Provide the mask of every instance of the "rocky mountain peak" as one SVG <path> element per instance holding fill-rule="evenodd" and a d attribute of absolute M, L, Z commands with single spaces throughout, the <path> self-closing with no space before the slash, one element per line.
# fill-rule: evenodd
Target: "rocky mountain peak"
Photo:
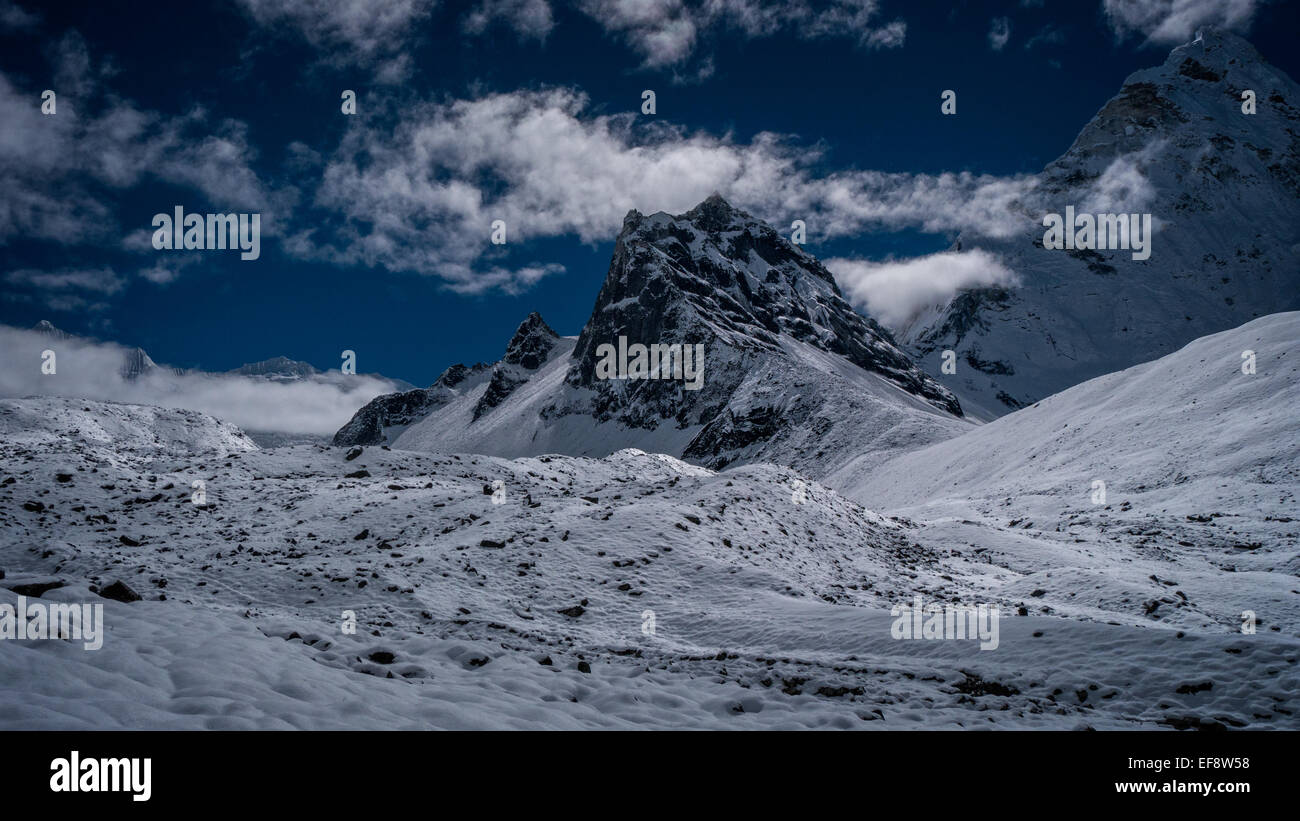
<path fill-rule="evenodd" d="M 33 326 L 32 330 L 45 335 L 51 336 L 57 339 L 67 339 L 72 337 L 72 335 L 63 331 L 55 326 L 48 320 L 41 320 Z"/>
<path fill-rule="evenodd" d="M 519 326 L 507 346 L 506 354 L 503 361 L 508 364 L 521 366 L 530 370 L 535 370 L 546 360 L 556 341 L 561 337 L 547 325 L 538 312 L 532 312 Z"/>
<path fill-rule="evenodd" d="M 598 416 L 613 415 L 640 404 L 626 422 L 652 426 L 661 418 L 675 417 L 683 424 L 717 403 L 698 396 L 679 396 L 680 387 L 668 382 L 649 382 L 615 390 L 595 378 L 596 349 L 624 337 L 632 344 L 703 344 L 707 351 L 722 356 L 723 348 L 750 354 L 780 354 L 785 337 L 846 358 L 943 410 L 960 415 L 960 406 L 948 391 L 920 371 L 877 323 L 857 313 L 844 299 L 829 270 L 768 225 L 715 194 L 682 215 L 630 213 L 617 240 L 611 265 L 591 316 L 577 342 L 567 383 L 599 392 Z M 738 376 L 710 378 L 734 381 Z"/>

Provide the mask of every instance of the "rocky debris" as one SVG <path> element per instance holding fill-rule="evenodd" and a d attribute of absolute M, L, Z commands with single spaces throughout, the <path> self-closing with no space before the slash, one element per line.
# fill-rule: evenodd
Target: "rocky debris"
<path fill-rule="evenodd" d="M 143 598 L 128 585 L 118 579 L 106 587 L 102 588 L 98 593 L 101 597 L 126 603 L 139 601 Z"/>

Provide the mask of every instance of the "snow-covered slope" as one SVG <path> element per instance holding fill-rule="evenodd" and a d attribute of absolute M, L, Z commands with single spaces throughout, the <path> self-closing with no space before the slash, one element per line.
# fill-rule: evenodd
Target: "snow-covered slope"
<path fill-rule="evenodd" d="M 189 455 L 208 452 L 239 452 L 257 449 L 256 445 L 238 428 L 197 411 L 54 397 L 30 397 L 21 399 L 0 400 L 0 436 L 12 452 L 64 453 L 93 452 L 107 460 L 113 460 L 115 450 L 121 450 L 130 460 L 141 455 Z"/>
<path fill-rule="evenodd" d="M 1243 611 L 1254 611 L 1270 629 L 1294 632 L 1300 623 L 1300 515 L 1300 312 L 1263 317 L 1236 329 L 1202 338 L 1163 358 L 1084 383 L 945 442 L 899 457 L 845 491 L 873 509 L 892 511 L 925 524 L 920 542 L 953 546 L 969 560 L 984 563 L 989 587 L 1022 604 L 1077 616 L 1154 620 L 1183 627 L 1237 629 Z M 1245 351 L 1255 354 L 1255 374 L 1242 373 Z"/>
<path fill-rule="evenodd" d="M 822 264 L 757 220 L 715 195 L 683 215 L 629 213 L 616 245 L 611 267 L 590 318 L 577 340 L 558 338 L 535 313 L 523 323 L 490 378 L 375 400 L 336 435 L 337 445 L 391 443 L 398 448 L 431 451 L 463 451 L 511 457 L 546 453 L 603 456 L 628 447 L 666 453 L 713 468 L 762 461 L 786 464 L 817 476 L 855 464 L 861 471 L 900 451 L 946 438 L 969 427 L 951 394 L 921 371 L 876 323 L 853 311 Z M 601 345 L 618 346 L 621 337 L 630 344 L 703 346 L 703 378 L 696 391 L 688 388 L 685 379 L 608 379 L 598 369 Z M 525 342 L 541 346 L 531 362 L 515 365 L 509 352 Z"/>
<path fill-rule="evenodd" d="M 1122 602 L 1088 622 L 1038 613 L 1017 618 L 1002 596 L 983 593 L 1004 571 L 950 544 L 930 544 L 927 525 L 875 514 L 786 468 L 753 464 L 721 473 L 630 449 L 599 460 L 548 455 L 518 460 L 355 447 L 222 448 L 191 453 L 158 450 L 146 433 L 110 440 L 54 430 L 57 452 L 38 434 L 42 419 L 68 418 L 77 402 L 55 403 L 0 424 L 0 602 L 13 604 L 21 591 L 53 602 L 103 602 L 107 634 L 99 651 L 64 641 L 0 641 L 1 728 L 958 728 L 962 727 L 1137 728 L 1204 726 L 1296 727 L 1298 620 L 1254 636 L 1189 625 L 1183 633 L 1128 616 Z M 916 595 L 938 602 L 1004 602 L 997 650 L 981 651 L 975 641 L 895 641 L 889 608 Z M 119 580 L 144 598 L 127 604 L 95 596 Z M 192 481 L 205 482 L 207 505 L 193 504 Z"/>
<path fill-rule="evenodd" d="M 1090 378 L 1164 355 L 1195 339 L 1274 312 L 1300 308 L 1300 86 L 1263 59 L 1247 41 L 1228 32 L 1208 31 L 1201 40 L 1174 49 L 1162 66 L 1136 72 L 1079 135 L 1068 151 L 1044 170 L 1023 205 L 1024 229 L 1007 240 L 964 234 L 954 246 L 966 252 L 979 247 L 996 255 L 1019 277 L 1020 285 L 970 290 L 923 312 L 898 333 L 901 342 L 958 396 L 969 413 L 984 419 L 1014 410 Z M 1044 213 L 1064 214 L 1067 206 L 1089 213 L 1150 213 L 1156 225 L 1149 260 L 1135 260 L 1129 250 L 1044 250 Z M 958 373 L 943 377 L 940 368 L 943 350 L 957 351 Z M 1243 114 L 1241 93 L 1255 91 L 1258 113 Z"/>

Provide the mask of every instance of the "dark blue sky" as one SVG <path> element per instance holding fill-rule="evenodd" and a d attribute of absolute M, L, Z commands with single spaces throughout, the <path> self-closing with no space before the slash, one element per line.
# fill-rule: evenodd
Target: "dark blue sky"
<path fill-rule="evenodd" d="M 399 29 L 362 41 L 265 8 L 292 8 L 294 2 L 111 2 L 16 5 L 0 0 L 0 70 L 19 99 L 39 108 L 41 89 L 54 88 L 71 109 L 106 119 L 99 137 L 66 142 L 70 153 L 117 144 L 105 114 L 124 104 L 161 122 L 207 113 L 149 149 L 125 139 L 123 152 L 139 151 L 140 172 L 123 182 L 104 169 L 83 182 L 76 165 L 97 160 L 64 155 L 68 174 L 34 174 L 21 183 L 56 200 L 73 191 L 106 207 L 112 229 L 100 237 L 16 229 L 0 237 L 0 274 L 5 276 L 0 322 L 24 327 L 46 317 L 63 328 L 146 348 L 158 362 L 218 370 L 280 354 L 336 369 L 342 349 L 357 350 L 359 369 L 427 384 L 449 363 L 497 359 L 518 322 L 535 309 L 561 334 L 576 334 L 587 319 L 608 266 L 614 233 L 596 230 L 587 243 L 564 226 L 471 258 L 471 268 L 563 265 L 527 288 L 450 289 L 442 271 L 393 261 L 420 255 L 417 247 L 375 264 L 290 251 L 279 236 L 265 236 L 260 261 L 210 251 L 162 284 L 137 273 L 166 253 L 123 246 L 128 234 L 148 229 L 152 215 L 180 204 L 193 211 L 211 210 L 221 179 L 187 177 L 186 164 L 201 163 L 204 129 L 223 130 L 243 152 L 230 162 L 256 176 L 256 187 L 274 198 L 293 187 L 298 196 L 262 206 L 291 234 L 316 229 L 315 241 L 343 248 L 344 203 L 322 200 L 316 188 L 353 122 L 339 113 L 340 89 L 357 90 L 367 131 L 382 143 L 412 111 L 500 94 L 572 88 L 590 98 L 579 119 L 639 111 L 643 88 L 657 91 L 655 122 L 634 118 L 623 149 L 670 143 L 673 137 L 650 129 L 667 124 L 736 146 L 750 146 L 761 131 L 785 135 L 791 150 L 820 148 L 809 174 L 867 170 L 919 175 L 958 171 L 1000 176 L 1033 173 L 1059 154 L 1132 71 L 1163 62 L 1169 43 L 1146 44 L 1140 30 L 1121 39 L 1100 3 L 882 2 L 869 26 L 905 21 L 903 44 L 875 48 L 848 31 L 809 38 L 805 22 L 775 27 L 759 36 L 734 25 L 701 26 L 685 59 L 656 63 L 624 29 L 556 1 L 544 41 L 499 19 L 480 32 L 465 31 L 474 3 L 444 4 Z M 808 244 L 818 256 L 903 257 L 941 250 L 951 237 L 904 223 L 850 230 Z M 1243 30 L 1268 60 L 1296 77 L 1295 34 L 1300 28 L 1295 4 L 1266 4 Z M 58 65 L 69 60 L 68 34 L 80 34 L 94 83 L 59 85 Z M 65 280 L 52 287 L 38 272 L 112 271 L 80 300 Z M 438 266 L 455 252 L 436 212 L 418 211 Z M 483 172 L 471 181 L 490 198 L 508 190 L 519 169 Z M 1010 21 L 1010 37 L 999 51 L 989 45 L 993 19 Z M 958 91 L 958 116 L 939 115 L 939 92 Z M 406 59 L 397 82 L 381 77 L 385 61 Z M 630 193 L 640 210 L 659 210 L 655 195 Z M 8 135 L 34 151 L 42 136 L 29 132 Z M 295 142 L 318 154 L 320 163 L 299 163 Z M 416 247 L 425 235 L 402 231 L 400 242 Z M 372 223 L 351 213 L 353 227 L 365 233 Z M 354 166 L 366 171 L 372 157 L 361 151 Z"/>

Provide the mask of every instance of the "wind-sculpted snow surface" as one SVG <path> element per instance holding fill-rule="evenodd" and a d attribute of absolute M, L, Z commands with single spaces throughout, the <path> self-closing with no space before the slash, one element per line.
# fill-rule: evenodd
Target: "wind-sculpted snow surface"
<path fill-rule="evenodd" d="M 1011 576 L 963 545 L 930 539 L 928 526 L 872 512 L 787 468 L 756 464 L 719 473 L 666 456 L 625 449 L 602 459 L 544 456 L 518 459 L 305 445 L 260 450 L 208 417 L 190 420 L 191 452 L 180 452 L 154 419 L 141 413 L 107 439 L 94 433 L 116 407 L 62 400 L 0 402 L 0 602 L 13 604 L 21 593 L 55 602 L 104 601 L 107 636 L 97 652 L 64 641 L 0 640 L 0 727 L 9 728 L 859 728 L 1296 726 L 1296 625 L 1248 636 L 1189 624 L 1182 632 L 1129 618 L 1123 604 L 1088 621 L 1038 613 L 1018 617 L 992 581 Z M 890 608 L 918 596 L 935 603 L 1004 603 L 998 648 L 983 652 L 975 641 L 913 641 L 892 639 Z M 205 505 L 194 504 L 195 480 L 206 487 Z M 124 602 L 119 581 L 143 598 Z M 1060 554 L 1045 554 L 1036 567 L 1047 570 Z M 1120 536 L 1135 551 L 1141 538 Z"/>
<path fill-rule="evenodd" d="M 1300 627 L 1300 503 L 1300 312 L 1268 316 L 1233 330 L 1202 338 L 1161 359 L 1091 380 L 948 441 L 900 457 L 867 476 L 838 477 L 849 496 L 924 523 L 921 543 L 964 545 L 960 551 L 987 566 L 986 588 L 1034 611 L 1168 625 L 1188 629 L 1240 631 L 1246 610 L 1256 615 L 1260 631 L 1295 636 Z"/>

